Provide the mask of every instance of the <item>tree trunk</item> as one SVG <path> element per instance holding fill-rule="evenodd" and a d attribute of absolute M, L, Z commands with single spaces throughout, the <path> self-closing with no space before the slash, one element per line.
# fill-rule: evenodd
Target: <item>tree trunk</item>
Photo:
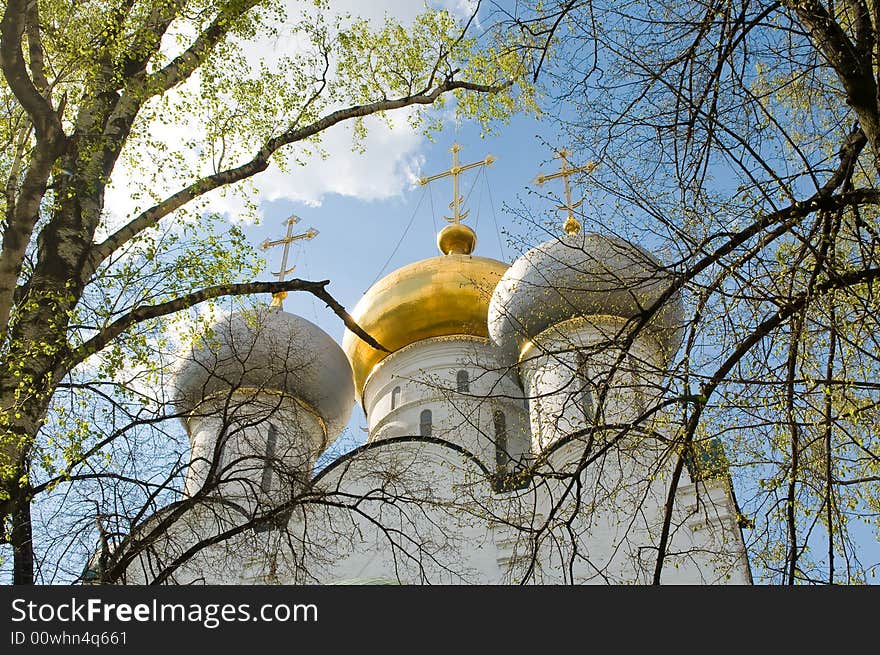
<path fill-rule="evenodd" d="M 34 559 L 32 533 L 30 505 L 30 486 L 18 490 L 17 496 L 14 500 L 14 508 L 12 512 L 12 523 L 11 540 L 13 548 L 14 563 L 13 584 L 18 585 L 32 585 L 34 581 Z"/>

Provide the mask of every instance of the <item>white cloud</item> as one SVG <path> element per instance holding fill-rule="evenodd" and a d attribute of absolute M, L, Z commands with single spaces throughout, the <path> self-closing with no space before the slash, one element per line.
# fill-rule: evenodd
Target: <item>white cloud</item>
<path fill-rule="evenodd" d="M 329 156 L 325 159 L 315 158 L 304 167 L 296 167 L 286 174 L 274 167 L 261 176 L 258 183 L 265 198 L 269 200 L 288 199 L 314 206 L 319 205 L 324 195 L 332 193 L 368 200 L 380 200 L 399 195 L 413 180 L 422 160 L 418 153 L 423 140 L 422 134 L 406 123 L 404 109 L 394 113 L 394 127 L 390 128 L 380 120 L 371 117 L 366 120 L 368 133 L 364 143 L 365 151 L 361 153 L 353 152 L 351 127 L 342 125 L 327 132 L 323 145 Z"/>
<path fill-rule="evenodd" d="M 418 153 L 424 141 L 422 133 L 408 124 L 406 118 L 411 109 L 394 111 L 392 128 L 380 119 L 369 117 L 365 120 L 368 130 L 362 153 L 353 151 L 352 131 L 350 125 L 340 124 L 323 134 L 322 146 L 328 157 L 313 156 L 303 167 L 292 163 L 287 172 L 283 172 L 275 164 L 252 180 L 257 192 L 256 201 L 285 199 L 318 207 L 326 194 L 337 194 L 367 201 L 384 200 L 401 194 L 417 178 L 423 157 Z M 134 212 L 142 210 L 152 204 L 133 195 L 135 178 L 139 173 L 120 165 L 114 173 L 112 184 L 106 189 L 105 206 L 112 217 L 107 226 L 108 230 L 118 226 Z M 245 214 L 244 194 L 233 188 L 212 192 L 206 196 L 208 210 L 227 215 L 233 220 Z M 175 192 L 182 182 L 173 175 L 164 175 L 158 170 L 156 180 L 152 182 L 153 190 L 165 195 Z M 157 128 L 152 136 L 171 144 L 191 128 L 181 124 Z"/>

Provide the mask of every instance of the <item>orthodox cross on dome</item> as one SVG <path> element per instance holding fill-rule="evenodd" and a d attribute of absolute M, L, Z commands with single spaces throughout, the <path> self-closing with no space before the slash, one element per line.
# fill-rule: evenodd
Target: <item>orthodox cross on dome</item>
<path fill-rule="evenodd" d="M 557 207 L 558 210 L 568 210 L 568 216 L 563 228 L 566 233 L 573 235 L 579 233 L 581 226 L 574 216 L 574 210 L 582 204 L 583 198 L 576 203 L 572 203 L 571 191 L 568 177 L 576 173 L 590 173 L 596 168 L 596 164 L 592 161 L 581 167 L 570 167 L 567 157 L 571 154 L 567 149 L 563 148 L 553 155 L 561 160 L 561 168 L 559 172 L 548 175 L 539 174 L 534 181 L 539 185 L 551 180 L 559 178 L 563 179 L 566 204 Z"/>
<path fill-rule="evenodd" d="M 453 181 L 453 199 L 449 206 L 453 211 L 453 217 L 444 217 L 447 221 L 453 224 L 458 224 L 468 216 L 469 210 L 462 211 L 461 205 L 464 199 L 459 195 L 459 175 L 468 170 L 478 167 L 491 165 L 497 159 L 491 155 L 487 155 L 484 160 L 464 165 L 459 164 L 458 154 L 462 147 L 459 143 L 454 143 L 450 150 L 453 156 L 453 165 L 451 169 L 432 176 L 420 178 L 419 183 L 423 186 L 435 180 L 451 176 Z"/>
<path fill-rule="evenodd" d="M 292 273 L 295 269 L 295 265 L 287 267 L 290 245 L 292 242 L 304 239 L 311 239 L 318 235 L 318 231 L 310 227 L 306 232 L 299 234 L 293 234 L 293 226 L 299 222 L 299 218 L 292 214 L 285 222 L 287 228 L 285 237 L 275 240 L 271 240 L 267 238 L 264 242 L 260 244 L 260 248 L 265 251 L 272 247 L 283 244 L 282 258 L 280 270 L 271 274 L 277 277 L 279 282 L 283 282 L 288 274 Z M 282 307 L 282 302 L 287 295 L 287 291 L 282 291 L 273 294 L 272 307 Z"/>

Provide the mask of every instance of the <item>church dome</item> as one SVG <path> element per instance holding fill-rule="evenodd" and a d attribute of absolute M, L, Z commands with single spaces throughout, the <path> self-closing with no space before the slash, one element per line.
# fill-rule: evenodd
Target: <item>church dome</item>
<path fill-rule="evenodd" d="M 215 324 L 199 345 L 193 348 L 175 376 L 175 402 L 179 409 L 188 412 L 204 399 L 216 394 L 238 389 L 252 391 L 280 392 L 296 398 L 319 416 L 325 424 L 328 438 L 336 437 L 347 424 L 354 404 L 354 392 L 350 365 L 339 345 L 319 327 L 299 316 L 285 312 L 279 307 L 264 307 L 232 313 Z"/>
<path fill-rule="evenodd" d="M 357 393 L 362 394 L 366 380 L 376 365 L 390 354 L 422 339 L 453 335 L 488 337 L 487 320 L 489 304 L 494 288 L 508 267 L 506 263 L 492 259 L 451 252 L 444 255 L 411 263 L 384 277 L 370 288 L 352 311 L 353 318 L 363 329 L 390 352 L 377 351 L 347 329 L 343 339 L 343 348 L 351 364 Z M 466 244 L 465 249 L 472 248 L 472 244 Z"/>
<path fill-rule="evenodd" d="M 529 341 L 549 327 L 578 316 L 610 315 L 628 319 L 637 317 L 654 304 L 669 287 L 671 275 L 654 257 L 641 248 L 621 238 L 595 233 L 568 233 L 533 248 L 517 259 L 505 274 L 494 292 L 488 314 L 490 336 L 495 343 L 515 357 L 519 356 Z M 681 295 L 675 294 L 652 319 L 648 325 L 668 358 L 679 348 L 683 334 Z"/>

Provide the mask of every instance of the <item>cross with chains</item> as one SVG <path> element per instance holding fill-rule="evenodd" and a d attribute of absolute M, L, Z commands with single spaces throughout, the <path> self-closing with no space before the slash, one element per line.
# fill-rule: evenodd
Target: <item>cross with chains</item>
<path fill-rule="evenodd" d="M 306 232 L 299 234 L 293 234 L 293 227 L 300 219 L 292 214 L 285 222 L 287 228 L 285 237 L 275 240 L 266 239 L 259 247 L 265 251 L 272 247 L 283 244 L 282 258 L 280 270 L 271 274 L 277 277 L 279 282 L 283 282 L 288 274 L 292 273 L 295 269 L 295 265 L 287 267 L 290 245 L 293 242 L 304 239 L 311 239 L 318 235 L 318 231 L 313 228 L 309 228 Z M 282 303 L 287 294 L 286 290 L 273 294 L 272 307 L 282 307 Z"/>
<path fill-rule="evenodd" d="M 540 186 L 545 182 L 559 178 L 563 179 L 566 204 L 557 207 L 558 210 L 568 210 L 568 216 L 563 228 L 567 234 L 578 234 L 581 227 L 580 223 L 574 217 L 574 210 L 582 204 L 583 200 L 572 203 L 571 191 L 569 181 L 569 177 L 574 174 L 583 172 L 588 173 L 592 172 L 596 167 L 595 162 L 590 162 L 582 167 L 570 167 L 567 157 L 571 154 L 568 150 L 563 148 L 554 155 L 562 160 L 560 172 L 548 175 L 538 175 L 534 181 Z"/>
<path fill-rule="evenodd" d="M 481 166 L 487 166 L 492 164 L 496 159 L 491 155 L 487 155 L 484 160 L 464 165 L 459 165 L 458 154 L 462 147 L 459 143 L 454 143 L 450 150 L 453 156 L 453 165 L 451 169 L 432 176 L 420 178 L 419 182 L 423 186 L 435 180 L 451 176 L 453 181 L 453 199 L 449 206 L 453 211 L 453 217 L 444 217 L 448 222 L 457 224 L 464 220 L 469 214 L 469 210 L 462 211 L 461 204 L 464 200 L 459 194 L 459 175 L 468 170 Z"/>

